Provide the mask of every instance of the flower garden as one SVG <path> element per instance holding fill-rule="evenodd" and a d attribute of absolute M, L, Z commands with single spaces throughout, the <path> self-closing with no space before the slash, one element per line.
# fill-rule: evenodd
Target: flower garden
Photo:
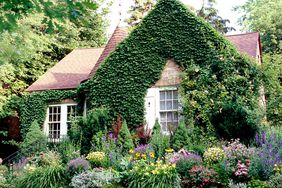
<path fill-rule="evenodd" d="M 81 124 L 82 121 L 74 121 L 68 137 L 60 142 L 53 145 L 42 140 L 43 134 L 38 126 L 32 126 L 22 144 L 22 151 L 27 143 L 35 142 L 40 143 L 35 151 L 29 153 L 25 151 L 24 159 L 13 164 L 9 169 L 4 165 L 0 165 L 0 187 L 31 188 L 41 187 L 45 188 L 54 187 L 90 188 L 94 187 L 113 188 L 127 187 L 132 188 L 140 187 L 165 188 L 189 187 L 193 188 L 202 187 L 211 187 L 250 188 L 255 187 L 276 188 L 281 187 L 282 177 L 282 136 L 281 129 L 266 127 L 257 132 L 255 138 L 245 145 L 238 139 L 233 139 L 226 141 L 208 136 L 202 136 L 195 139 L 196 127 L 183 129 L 185 124 L 181 123 L 173 134 L 167 135 L 161 133 L 160 125 L 156 122 L 154 129 L 150 131 L 143 128 L 135 132 L 130 132 L 125 121 L 120 120 L 113 122 L 110 129 L 100 124 L 104 129 L 94 132 L 87 132 L 92 135 L 88 141 L 84 133 L 79 127 L 84 126 L 89 126 L 89 124 Z M 94 115 L 85 117 L 97 120 L 91 121 L 94 126 L 101 122 L 101 112 L 93 111 Z M 89 141 L 90 147 L 83 145 Z"/>

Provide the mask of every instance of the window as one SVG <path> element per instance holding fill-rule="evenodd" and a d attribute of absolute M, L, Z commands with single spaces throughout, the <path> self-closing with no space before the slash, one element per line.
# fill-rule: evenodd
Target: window
<path fill-rule="evenodd" d="M 46 120 L 44 126 L 44 131 L 47 136 L 48 136 L 50 142 L 51 141 L 57 141 L 67 134 L 67 132 L 70 128 L 70 126 L 72 118 L 76 116 L 76 104 L 58 104 L 54 105 L 51 105 L 48 107 Z"/>
<path fill-rule="evenodd" d="M 164 132 L 168 132 L 170 128 L 176 128 L 178 124 L 178 100 L 178 94 L 177 90 L 162 90 L 164 91 L 160 91 L 160 121 L 162 129 Z"/>

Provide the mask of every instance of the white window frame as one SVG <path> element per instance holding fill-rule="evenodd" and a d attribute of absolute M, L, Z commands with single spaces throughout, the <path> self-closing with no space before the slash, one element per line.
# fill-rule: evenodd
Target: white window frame
<path fill-rule="evenodd" d="M 157 112 L 158 116 L 157 117 L 161 126 L 162 130 L 163 133 L 165 134 L 169 134 L 169 131 L 167 127 L 165 130 L 164 130 L 161 124 L 161 115 L 159 115 L 163 112 L 177 112 L 178 114 L 178 125 L 179 123 L 180 117 L 179 117 L 180 101 L 180 96 L 179 91 L 177 87 L 163 87 L 159 88 L 157 92 L 158 92 L 156 99 L 157 103 L 156 103 L 157 108 L 156 109 L 158 113 Z M 176 111 L 175 109 L 169 110 L 161 110 L 160 107 L 161 107 L 160 104 L 160 93 L 163 91 L 177 91 L 178 97 L 178 108 Z"/>
<path fill-rule="evenodd" d="M 46 111 L 46 118 L 44 123 L 44 127 L 43 129 L 45 134 L 49 139 L 49 107 L 51 107 L 60 106 L 61 110 L 60 115 L 60 135 L 58 139 L 52 139 L 51 137 L 50 141 L 58 141 L 67 135 L 68 128 L 67 123 L 68 123 L 67 118 L 67 107 L 70 106 L 77 106 L 77 103 L 65 103 L 63 104 L 54 104 L 48 105 L 48 107 Z"/>

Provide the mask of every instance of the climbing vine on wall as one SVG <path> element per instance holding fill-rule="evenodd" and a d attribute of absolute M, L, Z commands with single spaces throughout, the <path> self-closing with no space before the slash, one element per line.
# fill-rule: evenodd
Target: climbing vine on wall
<path fill-rule="evenodd" d="M 184 69 L 185 75 L 183 79 L 181 92 L 184 99 L 184 113 L 186 118 L 197 124 L 207 126 L 211 124 L 213 116 L 222 110 L 225 104 L 233 104 L 237 107 L 239 106 L 247 112 L 247 116 L 255 119 L 252 112 L 257 108 L 258 94 L 260 82 L 260 71 L 253 61 L 239 54 L 233 45 L 200 18 L 197 17 L 191 12 L 181 3 L 177 0 L 160 0 L 155 9 L 148 14 L 143 20 L 137 28 L 132 31 L 128 38 L 121 42 L 113 53 L 106 59 L 92 79 L 80 86 L 79 93 L 86 93 L 89 108 L 93 107 L 106 106 L 114 112 L 119 113 L 126 119 L 129 127 L 134 127 L 143 123 L 144 117 L 144 98 L 148 89 L 159 79 L 167 59 L 172 59 Z"/>
<path fill-rule="evenodd" d="M 22 136 L 25 136 L 29 128 L 29 127 L 33 121 L 37 121 L 39 125 L 43 125 L 46 115 L 46 110 L 48 106 L 49 103 L 54 103 L 59 102 L 64 99 L 70 98 L 74 99 L 76 96 L 76 90 L 48 90 L 50 91 L 35 92 L 26 95 L 23 100 L 24 100 L 22 106 L 21 104 L 20 112 L 21 130 Z"/>

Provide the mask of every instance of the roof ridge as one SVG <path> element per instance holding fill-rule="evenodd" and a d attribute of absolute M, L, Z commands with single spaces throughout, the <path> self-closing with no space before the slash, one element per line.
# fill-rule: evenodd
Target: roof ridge
<path fill-rule="evenodd" d="M 255 32 L 249 32 L 237 34 L 224 35 L 225 37 L 234 36 L 248 35 L 257 33 L 258 34 L 260 33 L 257 31 Z"/>

